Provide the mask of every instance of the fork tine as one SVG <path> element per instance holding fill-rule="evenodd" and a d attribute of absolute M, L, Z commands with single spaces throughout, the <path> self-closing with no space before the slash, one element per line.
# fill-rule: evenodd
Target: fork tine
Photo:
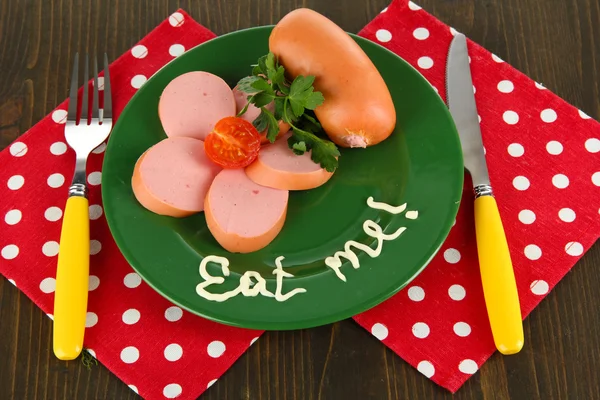
<path fill-rule="evenodd" d="M 85 57 L 84 72 L 84 79 L 82 104 L 81 113 L 80 123 L 86 124 L 87 126 L 88 122 L 89 111 L 88 100 L 89 66 L 89 58 L 87 53 Z"/>
<path fill-rule="evenodd" d="M 106 53 L 104 53 L 104 97 L 103 116 L 103 120 L 112 120 L 112 101 L 110 76 L 109 69 L 108 58 Z"/>
<path fill-rule="evenodd" d="M 78 52 L 75 55 L 72 74 L 70 87 L 69 102 L 67 120 L 77 121 L 78 91 L 78 83 L 77 85 L 78 77 Z"/>
<path fill-rule="evenodd" d="M 100 122 L 99 121 L 99 102 L 98 98 L 99 94 L 98 83 L 97 56 L 94 54 L 93 69 L 93 88 L 92 111 L 92 119 L 97 119 L 96 123 Z"/>

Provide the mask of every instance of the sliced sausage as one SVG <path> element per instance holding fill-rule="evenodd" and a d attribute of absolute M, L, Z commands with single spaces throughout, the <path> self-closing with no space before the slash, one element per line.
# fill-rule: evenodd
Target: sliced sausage
<path fill-rule="evenodd" d="M 236 115 L 236 104 L 231 89 L 223 79 L 210 73 L 202 71 L 194 71 L 179 76 L 171 81 L 162 92 L 159 102 L 159 116 L 165 133 L 170 137 L 184 136 L 204 140 L 221 118 Z"/>
<path fill-rule="evenodd" d="M 260 151 L 257 159 L 245 169 L 247 175 L 251 180 L 260 185 L 278 189 L 293 190 L 306 190 L 315 188 L 324 184 L 330 179 L 333 173 L 327 171 L 311 160 L 311 151 L 307 152 L 302 155 L 297 155 L 288 147 L 287 139 L 290 135 L 288 134 L 274 143 L 264 146 Z"/>
<path fill-rule="evenodd" d="M 267 246 L 280 232 L 285 221 L 289 194 L 288 190 L 281 190 L 264 187 L 253 182 L 246 175 L 243 169 L 224 169 L 215 178 L 205 199 L 205 214 L 208 228 L 219 244 L 225 249 L 234 253 L 247 253 L 259 250 Z"/>
<path fill-rule="evenodd" d="M 132 179 L 132 188 L 135 196 L 142 206 L 156 214 L 177 217 L 185 217 L 203 210 L 205 197 L 213 180 L 221 168 L 208 159 L 204 150 L 204 142 L 196 139 L 183 137 L 166 138 L 149 149 L 136 162 Z"/>
<path fill-rule="evenodd" d="M 247 100 L 248 94 L 238 90 L 236 85 L 233 90 L 233 94 L 236 102 L 236 114 L 240 112 L 244 108 L 248 102 Z M 251 123 L 261 114 L 261 110 L 250 103 L 247 110 L 241 117 Z M 288 132 L 290 128 L 289 124 L 285 123 L 281 119 L 278 124 L 280 129 L 278 137 Z M 266 136 L 266 131 L 260 132 L 261 136 L 261 143 L 265 144 L 270 143 Z M 266 107 L 269 111 L 274 112 L 274 103 L 269 103 Z"/>
<path fill-rule="evenodd" d="M 312 75 L 316 77 L 314 84 L 315 89 L 323 94 L 325 101 L 314 110 L 328 137 L 337 144 L 343 147 L 365 147 L 377 144 L 387 138 L 393 132 L 396 122 L 396 113 L 389 89 L 373 63 L 357 43 L 342 29 L 326 17 L 310 9 L 300 8 L 285 15 L 274 28 L 269 39 L 269 49 L 278 57 L 280 62 L 291 76 Z"/>

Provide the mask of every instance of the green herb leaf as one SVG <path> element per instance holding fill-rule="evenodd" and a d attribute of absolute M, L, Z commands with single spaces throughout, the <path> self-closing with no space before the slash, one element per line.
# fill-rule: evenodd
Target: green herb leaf
<path fill-rule="evenodd" d="M 321 92 L 315 92 L 311 91 L 304 101 L 304 107 L 308 109 L 313 110 L 324 102 L 324 97 Z"/>
<path fill-rule="evenodd" d="M 261 75 L 266 75 L 267 73 L 267 69 L 266 62 L 268 55 L 264 55 L 258 59 L 257 66 L 257 67 L 253 69 L 253 75 L 257 76 L 263 74 Z"/>
<path fill-rule="evenodd" d="M 256 128 L 259 133 L 264 131 L 267 127 L 269 122 L 268 116 L 266 114 L 263 109 L 259 115 L 253 122 L 254 127 Z"/>
<path fill-rule="evenodd" d="M 235 116 L 240 117 L 244 114 L 245 114 L 250 104 L 250 99 L 252 98 L 251 96 L 249 100 L 241 111 Z"/>
<path fill-rule="evenodd" d="M 301 102 L 298 101 L 291 98 L 290 99 L 290 103 L 293 113 L 296 118 L 300 117 L 304 112 L 305 109 Z"/>
<path fill-rule="evenodd" d="M 265 73 L 266 75 L 269 70 L 272 70 L 276 68 L 275 64 L 276 64 L 275 56 L 274 53 L 270 52 L 266 55 L 265 60 Z"/>
<path fill-rule="evenodd" d="M 277 120 L 282 120 L 283 118 L 285 102 L 286 102 L 286 98 L 284 97 L 276 97 L 274 101 L 275 108 L 274 111 L 274 115 Z"/>
<path fill-rule="evenodd" d="M 334 172 L 338 165 L 337 157 L 341 155 L 340 154 L 335 144 L 327 140 L 320 138 L 313 133 L 296 128 L 293 128 L 293 134 L 291 138 L 296 143 L 304 142 L 307 149 L 312 150 L 311 159 L 329 172 Z"/>
<path fill-rule="evenodd" d="M 267 116 L 268 120 L 268 126 L 267 139 L 272 143 L 274 142 L 279 132 L 279 126 L 278 121 L 273 114 L 264 107 L 261 110 L 261 114 L 265 114 Z"/>
<path fill-rule="evenodd" d="M 305 77 L 299 74 L 294 80 L 291 85 L 290 90 L 290 97 L 300 97 L 306 91 L 311 88 L 314 82 L 315 76 L 309 76 Z"/>
<path fill-rule="evenodd" d="M 254 98 L 253 102 L 256 107 L 259 108 L 266 106 L 274 100 L 275 96 L 274 94 L 270 94 L 266 92 L 260 92 L 262 93 L 258 93 L 253 96 Z"/>
<path fill-rule="evenodd" d="M 257 77 L 258 79 L 253 82 L 252 81 L 251 87 L 255 89 L 259 92 L 263 92 L 262 91 L 266 92 L 270 94 L 274 94 L 274 91 L 270 84 L 265 80 Z"/>
<path fill-rule="evenodd" d="M 257 89 L 252 85 L 256 82 L 262 80 L 262 78 L 261 77 L 253 76 L 249 76 L 241 79 L 237 84 L 238 90 L 239 90 L 245 93 L 250 93 L 250 94 L 259 92 L 262 91 Z"/>
<path fill-rule="evenodd" d="M 293 141 L 295 142 L 292 144 L 292 148 L 293 152 L 297 155 L 301 155 L 305 153 L 307 151 L 306 144 L 304 141 L 298 142 Z M 289 137 L 292 138 L 293 140 L 293 137 Z"/>
<path fill-rule="evenodd" d="M 277 85 L 279 87 L 278 88 L 285 83 L 285 71 L 283 67 L 279 66 L 275 69 L 269 70 L 267 76 L 273 85 Z"/>

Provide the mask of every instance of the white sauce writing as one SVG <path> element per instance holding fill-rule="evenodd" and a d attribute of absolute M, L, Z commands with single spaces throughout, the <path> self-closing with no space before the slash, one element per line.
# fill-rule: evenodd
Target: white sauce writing
<path fill-rule="evenodd" d="M 409 219 L 413 220 L 417 219 L 418 215 L 418 211 L 407 211 L 405 215 L 407 219 Z"/>
<path fill-rule="evenodd" d="M 372 220 L 368 220 L 363 223 L 363 229 L 366 234 L 377 240 L 377 246 L 373 250 L 370 246 L 354 241 L 347 241 L 344 246 L 344 251 L 338 251 L 332 256 L 325 258 L 325 264 L 334 271 L 337 277 L 346 283 L 346 277 L 341 271 L 342 261 L 342 257 L 346 259 L 350 262 L 354 269 L 358 269 L 360 265 L 358 257 L 352 250 L 353 247 L 364 252 L 372 258 L 378 257 L 381 253 L 384 241 L 395 240 L 406 230 L 405 226 L 400 228 L 391 234 L 384 234 L 382 228 Z M 406 208 L 406 204 L 398 206 L 392 206 L 388 204 L 374 201 L 373 197 L 367 198 L 367 204 L 370 208 L 381 210 L 394 214 L 402 213 Z M 417 213 L 415 210 L 409 213 Z M 410 214 L 413 216 L 416 218 L 416 214 Z M 407 212 L 407 219 L 409 217 Z"/>
<path fill-rule="evenodd" d="M 266 281 L 257 271 L 247 271 L 239 278 L 239 285 L 236 289 L 223 293 L 211 293 L 204 289 L 212 285 L 219 285 L 224 283 L 225 278 L 210 275 L 205 267 L 210 261 L 220 265 L 222 274 L 226 277 L 230 276 L 229 265 L 229 260 L 223 257 L 210 255 L 204 258 L 200 263 L 199 272 L 204 281 L 198 284 L 196 288 L 197 294 L 205 299 L 218 302 L 222 302 L 240 294 L 246 297 L 255 297 L 259 295 L 274 298 L 280 302 L 285 301 L 297 294 L 306 292 L 306 289 L 301 288 L 297 288 L 286 294 L 282 294 L 283 277 L 294 277 L 291 273 L 284 271 L 281 262 L 285 258 L 281 256 L 276 259 L 276 268 L 273 272 L 276 277 L 277 284 L 275 293 L 270 292 L 266 287 Z"/>

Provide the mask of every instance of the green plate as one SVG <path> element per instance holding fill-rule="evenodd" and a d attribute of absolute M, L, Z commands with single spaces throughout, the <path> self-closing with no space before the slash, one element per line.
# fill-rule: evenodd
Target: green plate
<path fill-rule="evenodd" d="M 442 245 L 456 217 L 463 186 L 463 165 L 461 149 L 456 129 L 446 106 L 423 76 L 403 60 L 379 45 L 352 35 L 376 65 L 391 91 L 397 112 L 397 127 L 392 136 L 380 144 L 366 149 L 342 149 L 338 170 L 328 183 L 314 190 L 291 193 L 285 225 L 279 236 L 263 250 L 246 255 L 232 254 L 222 249 L 208 231 L 203 213 L 183 219 L 158 216 L 141 207 L 134 197 L 130 184 L 135 162 L 146 149 L 166 137 L 158 117 L 157 107 L 162 90 L 174 78 L 189 71 L 202 70 L 219 75 L 232 86 L 251 71 L 251 64 L 268 52 L 268 38 L 272 27 L 258 27 L 224 35 L 191 49 L 162 68 L 141 87 L 121 114 L 109 140 L 103 165 L 102 190 L 105 214 L 114 239 L 127 260 L 139 275 L 160 294 L 181 307 L 206 318 L 226 324 L 248 328 L 273 330 L 296 329 L 318 326 L 351 317 L 381 303 L 404 287 L 426 266 Z M 273 272 L 277 256 L 285 256 L 284 269 L 295 276 L 283 280 L 284 294 L 295 288 L 306 288 L 306 293 L 298 294 L 283 303 L 264 296 L 246 297 L 239 295 L 221 303 L 206 300 L 196 293 L 196 285 L 203 281 L 199 274 L 199 264 L 208 254 L 229 258 L 231 273 L 220 286 L 211 286 L 208 290 L 218 293 L 236 289 L 241 275 L 248 270 L 258 271 L 267 281 L 267 288 L 274 293 L 276 284 Z M 348 281 L 342 282 L 324 262 L 325 258 L 344 248 L 346 241 L 353 240 L 375 247 L 376 241 L 363 232 L 363 222 L 368 219 L 375 220 L 388 234 L 403 226 L 408 229 L 396 240 L 384 242 L 381 255 L 375 259 L 358 250 L 360 268 L 354 269 L 347 261 L 341 268 Z M 366 203 L 368 196 L 393 205 L 408 203 L 408 210 L 419 210 L 416 221 L 369 208 Z M 207 268 L 211 275 L 222 276 L 220 266 L 210 263 Z"/>

